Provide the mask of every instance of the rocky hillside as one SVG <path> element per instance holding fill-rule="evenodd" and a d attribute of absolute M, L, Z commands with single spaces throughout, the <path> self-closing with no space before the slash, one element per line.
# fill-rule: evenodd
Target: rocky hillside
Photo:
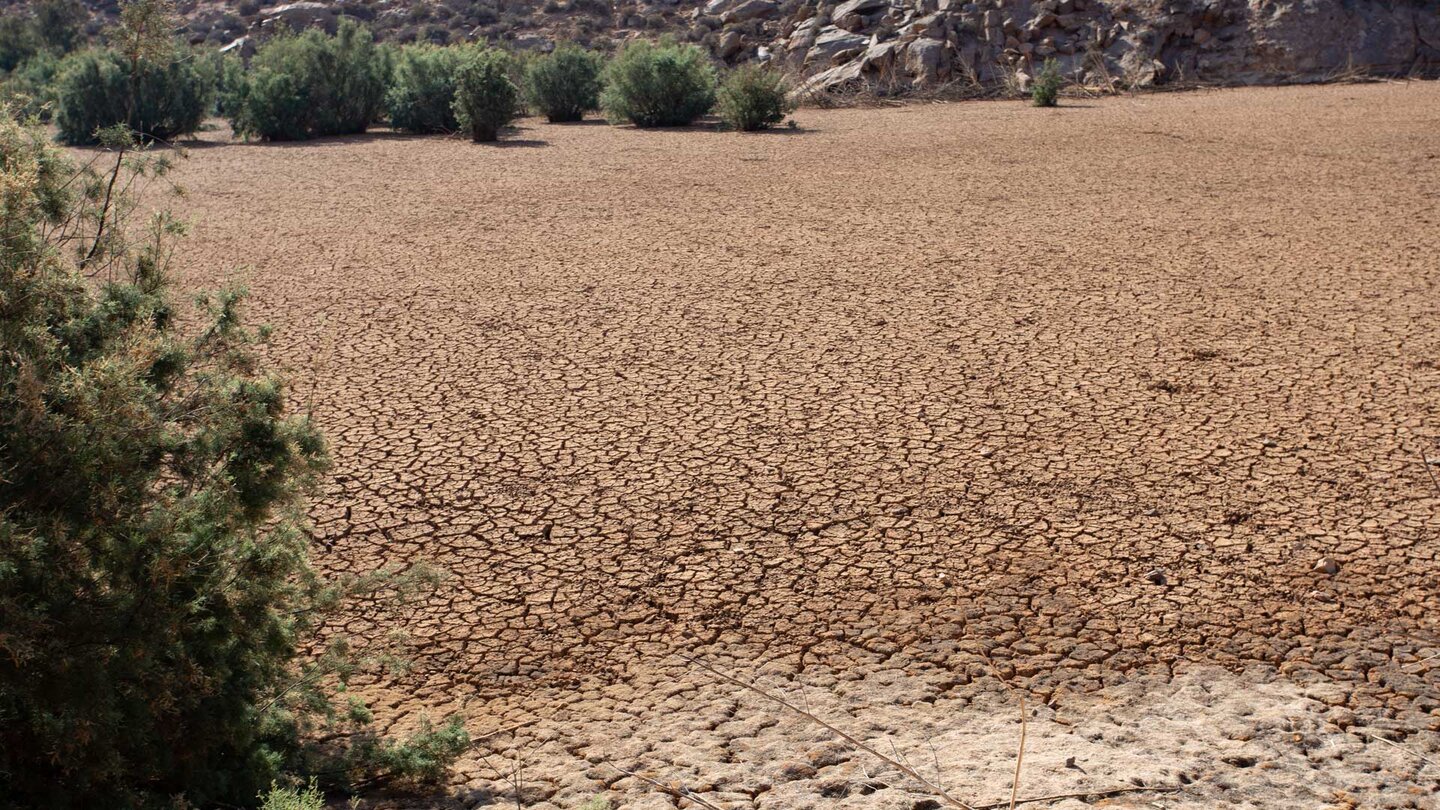
<path fill-rule="evenodd" d="M 862 84 L 892 92 L 951 83 L 981 87 L 1026 81 L 1045 60 L 1054 59 L 1065 76 L 1092 85 L 1144 86 L 1169 82 L 1260 83 L 1318 80 L 1354 70 L 1391 75 L 1435 72 L 1440 63 L 1440 0 L 863 0 L 352 0 L 330 0 L 277 4 L 271 0 L 184 0 L 181 5 L 192 41 L 242 47 L 281 25 L 333 27 L 341 16 L 357 17 L 394 42 L 498 40 L 519 48 L 545 49 L 562 38 L 605 48 L 630 37 L 670 34 L 702 44 L 723 62 L 772 61 L 805 78 L 808 89 L 824 90 Z M 98 14 L 114 13 L 115 0 L 92 2 Z"/>

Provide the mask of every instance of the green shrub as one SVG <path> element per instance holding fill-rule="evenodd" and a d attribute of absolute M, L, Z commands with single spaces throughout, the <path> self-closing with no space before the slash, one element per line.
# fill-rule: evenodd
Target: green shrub
<path fill-rule="evenodd" d="M 731 72 L 720 87 L 716 106 L 718 115 L 728 127 L 744 131 L 754 131 L 766 129 L 783 121 L 793 107 L 788 98 L 789 84 L 778 71 L 757 65 L 747 65 Z"/>
<path fill-rule="evenodd" d="M 305 788 L 282 787 L 272 782 L 268 792 L 260 794 L 260 810 L 327 810 L 324 798 L 313 779 Z"/>
<path fill-rule="evenodd" d="M 581 121 L 586 112 L 598 108 L 603 62 L 599 55 L 572 45 L 564 45 L 547 55 L 536 58 L 530 64 L 525 76 L 526 97 L 531 109 L 543 115 L 552 123 Z"/>
<path fill-rule="evenodd" d="M 465 52 L 463 48 L 442 47 L 433 45 L 408 45 L 399 50 L 387 95 L 386 104 L 391 126 L 399 130 L 418 133 L 456 132 L 460 127 L 454 109 L 456 75 Z"/>
<path fill-rule="evenodd" d="M 7 103 L 12 104 L 22 118 L 34 117 L 42 121 L 49 121 L 53 117 L 55 101 L 55 82 L 61 61 L 49 52 L 41 52 L 22 63 L 0 80 L 0 97 Z"/>
<path fill-rule="evenodd" d="M 33 57 L 42 50 L 42 45 L 32 19 L 20 14 L 11 13 L 0 15 L 0 71 L 9 71 Z"/>
<path fill-rule="evenodd" d="M 606 87 L 601 96 L 602 105 L 612 122 L 628 121 L 640 127 L 676 126 L 687 125 L 710 110 L 715 100 L 715 73 L 704 51 L 697 46 L 666 41 L 658 44 L 638 40 L 624 47 L 605 70 Z"/>
<path fill-rule="evenodd" d="M 187 51 L 174 46 L 163 56 L 152 61 L 138 62 L 132 77 L 131 62 L 114 49 L 93 49 L 72 54 L 62 62 L 54 84 L 55 120 L 61 139 L 72 144 L 95 144 L 99 130 L 123 123 L 147 140 L 168 140 L 197 131 L 213 103 L 213 87 L 204 71 L 200 70 Z"/>
<path fill-rule="evenodd" d="M 214 99 L 213 112 L 222 117 L 229 116 L 238 106 L 243 95 L 246 78 L 243 60 L 235 53 L 222 53 L 212 48 L 196 52 L 197 68 L 203 73 L 212 86 Z"/>
<path fill-rule="evenodd" d="M 510 61 L 508 55 L 498 50 L 473 48 L 463 58 L 456 75 L 454 110 L 461 128 L 469 134 L 474 142 L 496 141 L 500 129 L 515 119 L 519 113 L 518 91 L 509 77 Z"/>
<path fill-rule="evenodd" d="M 339 701 L 336 693 L 355 672 L 369 672 L 395 651 L 380 639 L 330 637 L 314 658 L 318 629 L 354 598 L 376 607 L 435 582 L 425 570 L 325 579 L 310 566 L 303 503 L 326 465 L 324 443 L 306 419 L 288 411 L 286 386 L 260 360 L 264 334 L 244 325 L 239 292 L 208 296 L 192 311 L 175 302 L 168 279 L 175 221 L 160 214 L 139 234 L 126 222 L 139 203 L 126 190 L 167 171 L 167 161 L 137 150 L 123 126 L 105 132 L 105 142 L 132 150 L 105 175 L 73 165 L 39 130 L 25 128 L 0 108 L 0 414 L 0 730 L 0 804 L 9 809 L 250 806 L 270 783 L 376 782 L 436 778 L 469 742 L 456 722 L 397 742 L 374 735 L 364 706 Z"/>
<path fill-rule="evenodd" d="M 243 90 L 236 98 L 231 120 L 237 134 L 269 140 L 294 140 L 325 136 L 363 133 L 377 119 L 382 109 L 391 66 L 389 51 L 376 45 L 371 34 L 353 21 L 343 20 L 336 34 L 330 37 L 314 28 L 298 35 L 280 35 L 263 44 L 253 57 Z"/>
<path fill-rule="evenodd" d="M 1063 81 L 1056 62 L 1052 59 L 1047 59 L 1042 69 L 1035 79 L 1031 91 L 1032 102 L 1034 106 L 1045 107 L 1053 107 L 1057 105 L 1059 91 Z"/>

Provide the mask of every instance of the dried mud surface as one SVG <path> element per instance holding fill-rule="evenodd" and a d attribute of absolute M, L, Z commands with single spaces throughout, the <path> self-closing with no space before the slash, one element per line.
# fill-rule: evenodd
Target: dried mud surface
<path fill-rule="evenodd" d="M 927 707 L 930 736 L 965 726 L 965 706 L 999 713 L 1012 746 L 1018 693 L 1046 711 L 1097 717 L 1127 688 L 1130 707 L 1210 683 L 1274 691 L 1274 706 L 1308 705 L 1312 724 L 1284 735 L 1336 733 L 1360 749 L 1365 806 L 1433 806 L 1438 767 L 1342 730 L 1367 727 L 1437 759 L 1440 494 L 1421 459 L 1440 452 L 1440 83 L 1411 83 L 1222 91 L 1078 101 L 1051 111 L 1002 102 L 797 113 L 802 128 L 757 135 L 527 123 L 500 147 L 383 134 L 294 145 L 239 144 L 213 132 L 181 169 L 195 230 L 182 255 L 187 286 L 246 283 L 256 317 L 278 329 L 277 355 L 334 446 L 335 474 L 312 512 L 328 569 L 348 571 L 428 558 L 455 575 L 409 622 L 423 652 L 389 708 L 397 719 L 464 708 L 479 731 L 525 725 L 485 744 L 533 753 L 521 795 L 526 804 L 573 806 L 608 788 L 646 808 L 672 802 L 603 763 L 690 779 L 728 807 L 929 806 L 899 787 L 873 786 L 811 749 L 824 735 L 678 659 L 679 650 L 741 673 L 772 671 L 831 695 L 866 695 L 865 734 Z M 1341 767 L 1301 755 L 1192 772 L 1182 793 L 1110 798 L 1111 806 L 1324 806 L 1336 788 L 1302 771 Z M 1139 758 L 1129 774 L 1164 782 L 1186 771 L 1153 752 L 1227 739 L 1224 718 L 1256 717 L 1215 699 L 1166 747 L 1144 734 L 1117 748 Z M 511 802 L 483 756 L 460 769 L 466 803 Z M 1008 771 L 975 767 L 956 776 L 976 801 L 1008 799 Z M 793 742 L 792 784 L 773 774 L 786 757 L 754 747 L 767 719 Z M 1156 707 L 1126 715 L 1152 732 Z M 1322 556 L 1339 563 L 1334 576 L 1311 570 Z M 980 734 L 974 748 L 1012 761 Z M 355 614 L 350 631 L 382 632 Z"/>

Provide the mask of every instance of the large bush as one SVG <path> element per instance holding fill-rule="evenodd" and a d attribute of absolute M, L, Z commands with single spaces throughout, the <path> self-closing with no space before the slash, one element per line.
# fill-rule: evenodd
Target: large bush
<path fill-rule="evenodd" d="M 731 128 L 746 131 L 767 129 L 781 122 L 794 107 L 788 100 L 788 83 L 778 71 L 757 65 L 747 65 L 731 72 L 719 88 L 716 110 L 722 121 Z"/>
<path fill-rule="evenodd" d="M 518 91 L 509 76 L 511 67 L 509 57 L 504 52 L 492 49 L 472 48 L 464 56 L 456 74 L 456 87 L 454 109 L 461 128 L 468 133 L 475 142 L 497 141 L 499 130 L 515 119 L 520 112 Z"/>
<path fill-rule="evenodd" d="M 463 48 L 422 44 L 406 46 L 399 51 L 386 96 L 386 104 L 391 126 L 399 130 L 418 133 L 456 132 L 459 128 L 454 106 L 457 71 L 465 53 Z"/>
<path fill-rule="evenodd" d="M 323 136 L 362 133 L 380 117 L 390 70 L 389 52 L 376 45 L 370 32 L 346 19 L 332 37 L 312 28 L 300 35 L 280 35 L 262 45 L 254 56 L 243 92 L 239 94 L 231 118 L 236 133 L 268 140 L 294 140 Z"/>
<path fill-rule="evenodd" d="M 533 111 L 545 115 L 550 122 L 572 122 L 582 120 L 585 113 L 598 108 L 603 63 L 599 55 L 572 45 L 563 45 L 550 54 L 536 58 L 529 64 L 525 76 L 526 98 Z"/>
<path fill-rule="evenodd" d="M 302 502 L 326 464 L 323 442 L 305 418 L 287 412 L 284 382 L 264 369 L 255 348 L 262 335 L 244 325 L 236 292 L 211 296 L 194 312 L 182 312 L 170 294 L 165 263 L 175 225 L 162 214 L 145 230 L 126 227 L 135 203 L 126 192 L 137 175 L 159 178 L 167 167 L 124 141 L 129 156 L 107 176 L 74 167 L 38 133 L 0 112 L 0 385 L 0 805 L 10 808 L 249 806 L 272 780 L 322 779 L 433 778 L 465 745 L 465 732 L 453 723 L 397 743 L 369 732 L 363 705 L 341 706 L 328 689 L 375 655 L 334 637 L 316 659 L 299 654 L 315 642 L 314 630 L 348 594 L 370 599 L 410 590 L 427 577 L 385 575 L 327 582 L 309 566 Z M 105 142 L 118 146 L 130 133 L 115 128 Z"/>
<path fill-rule="evenodd" d="M 95 143 L 99 130 L 118 124 L 126 124 L 145 139 L 169 140 L 197 131 L 213 103 L 213 84 L 188 51 L 174 45 L 161 55 L 143 60 L 132 60 L 113 49 L 96 49 L 78 52 L 66 58 L 61 65 L 54 85 L 55 121 L 62 139 L 71 144 Z"/>
<path fill-rule="evenodd" d="M 58 75 L 61 60 L 47 52 L 41 52 L 22 63 L 0 80 L 0 99 L 14 106 L 22 117 L 34 117 L 48 122 L 53 117 L 55 97 L 55 80 Z"/>
<path fill-rule="evenodd" d="M 655 44 L 645 41 L 636 41 L 622 49 L 605 71 L 606 86 L 601 97 L 602 106 L 612 121 L 628 121 L 640 127 L 676 126 L 687 125 L 710 110 L 715 100 L 715 73 L 704 51 L 694 45 L 665 42 Z"/>
<path fill-rule="evenodd" d="M 82 26 L 90 14 L 78 0 L 41 0 L 32 4 L 20 3 L 20 12 L 0 14 L 0 72 L 13 70 L 24 62 L 40 54 L 60 56 L 73 50 L 82 44 Z"/>

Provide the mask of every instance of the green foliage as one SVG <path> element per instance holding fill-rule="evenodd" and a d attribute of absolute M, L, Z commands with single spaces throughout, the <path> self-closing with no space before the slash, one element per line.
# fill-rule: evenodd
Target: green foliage
<path fill-rule="evenodd" d="M 370 32 L 352 21 L 344 19 L 334 37 L 313 29 L 298 35 L 280 35 L 262 45 L 253 58 L 243 91 L 238 95 L 230 118 L 237 134 L 269 140 L 295 140 L 325 136 L 363 133 L 380 116 L 391 67 L 389 50 L 377 47 Z"/>
<path fill-rule="evenodd" d="M 82 27 L 89 15 L 79 0 L 40 0 L 27 9 L 28 13 L 13 13 L 0 16 L 0 72 L 14 70 L 24 62 L 39 55 L 62 56 L 83 44 Z"/>
<path fill-rule="evenodd" d="M 170 140 L 197 130 L 213 104 L 213 84 L 185 50 L 173 46 L 168 54 L 154 61 L 142 61 L 134 66 L 119 52 L 111 49 L 93 49 L 72 54 L 62 62 L 54 84 L 55 120 L 62 139 L 71 144 L 96 144 L 98 130 L 123 123 L 146 139 Z"/>
<path fill-rule="evenodd" d="M 198 68 L 213 89 L 214 104 L 213 112 L 221 116 L 229 116 L 238 106 L 243 95 L 245 82 L 245 67 L 242 59 L 234 53 L 221 53 L 217 50 L 208 49 L 194 53 Z"/>
<path fill-rule="evenodd" d="M 285 385 L 258 360 L 265 334 L 244 325 L 238 291 L 202 296 L 190 313 L 171 297 L 167 263 L 177 224 L 162 213 L 141 230 L 127 226 L 139 205 L 129 190 L 162 181 L 170 164 L 135 147 L 123 125 L 101 134 L 115 158 L 108 173 L 76 167 L 43 136 L 0 109 L 0 427 L 0 804 L 15 808 L 199 806 L 249 804 L 273 781 L 291 785 L 312 775 L 339 785 L 435 779 L 469 742 L 455 721 L 399 742 L 379 739 L 362 704 L 342 700 L 345 684 L 357 672 L 379 673 L 402 649 L 399 639 L 372 639 L 359 648 L 334 635 L 318 656 L 303 656 L 321 623 L 352 598 L 383 611 L 436 581 L 427 568 L 324 580 L 310 567 L 302 507 L 327 463 L 323 441 L 306 419 L 287 412 Z M 312 802 L 310 789 L 275 798 Z"/>
<path fill-rule="evenodd" d="M 1052 59 L 1047 59 L 1042 69 L 1035 79 L 1031 89 L 1032 102 L 1034 106 L 1045 107 L 1057 107 L 1059 91 L 1063 82 L 1057 63 Z"/>
<path fill-rule="evenodd" d="M 43 48 L 55 54 L 61 55 L 71 52 L 83 44 L 83 27 L 90 14 L 80 0 L 41 0 L 33 6 L 33 24 L 37 37 Z"/>
<path fill-rule="evenodd" d="M 460 128 L 454 108 L 456 77 L 465 49 L 427 45 L 408 45 L 399 50 L 386 100 L 391 126 L 399 130 L 417 133 L 455 132 Z"/>
<path fill-rule="evenodd" d="M 767 129 L 783 121 L 793 107 L 788 98 L 789 87 L 784 77 L 778 71 L 757 65 L 747 65 L 732 71 L 721 85 L 716 106 L 719 117 L 730 128 L 745 131 L 754 131 Z"/>
<path fill-rule="evenodd" d="M 585 112 L 598 108 L 603 62 L 599 55 L 572 45 L 562 45 L 553 52 L 532 60 L 525 74 L 525 82 L 527 101 L 533 110 L 545 115 L 550 122 L 572 122 L 582 120 Z"/>
<path fill-rule="evenodd" d="M 628 121 L 640 127 L 676 126 L 687 125 L 708 112 L 715 102 L 715 73 L 704 51 L 697 46 L 666 41 L 656 44 L 645 41 L 638 41 L 625 46 L 605 70 L 606 87 L 601 96 L 601 104 L 612 121 Z"/>
<path fill-rule="evenodd" d="M 260 802 L 260 810 L 327 810 L 324 798 L 313 779 L 306 787 L 302 788 L 280 786 L 272 782 L 269 790 L 259 796 Z"/>
<path fill-rule="evenodd" d="M 62 61 L 48 52 L 41 52 L 22 63 L 0 81 L 0 103 L 8 103 L 18 110 L 21 118 L 33 117 L 47 123 L 53 115 L 55 100 L 54 84 Z"/>
<path fill-rule="evenodd" d="M 41 52 L 42 46 L 31 17 L 13 13 L 0 15 L 0 71 L 9 71 Z"/>
<path fill-rule="evenodd" d="M 474 48 L 465 55 L 457 71 L 454 110 L 461 128 L 469 134 L 474 142 L 487 142 L 497 140 L 500 129 L 515 119 L 520 112 L 518 91 L 509 76 L 510 59 L 504 52 L 492 49 Z"/>

